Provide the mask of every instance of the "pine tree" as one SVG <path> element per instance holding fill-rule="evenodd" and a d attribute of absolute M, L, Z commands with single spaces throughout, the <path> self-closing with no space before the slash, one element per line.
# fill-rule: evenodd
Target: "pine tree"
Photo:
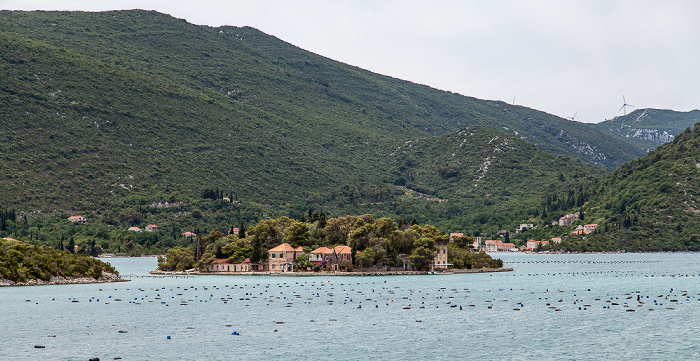
<path fill-rule="evenodd" d="M 240 219 L 239 226 L 239 238 L 244 238 L 246 235 L 246 230 L 247 232 L 244 222 L 241 220 Z"/>

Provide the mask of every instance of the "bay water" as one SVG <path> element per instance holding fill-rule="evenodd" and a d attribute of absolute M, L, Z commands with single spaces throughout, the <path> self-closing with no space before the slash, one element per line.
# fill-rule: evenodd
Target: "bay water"
<path fill-rule="evenodd" d="M 0 360 L 88 360 L 97 356 L 100 360 L 211 360 L 283 358 L 297 360 L 424 359 L 555 360 L 700 360 L 700 255 L 691 253 L 546 255 L 515 253 L 493 253 L 515 271 L 502 273 L 404 276 L 265 276 L 215 275 L 180 277 L 149 277 L 148 272 L 156 268 L 156 258 L 121 258 L 105 259 L 132 281 L 123 283 L 0 288 Z"/>

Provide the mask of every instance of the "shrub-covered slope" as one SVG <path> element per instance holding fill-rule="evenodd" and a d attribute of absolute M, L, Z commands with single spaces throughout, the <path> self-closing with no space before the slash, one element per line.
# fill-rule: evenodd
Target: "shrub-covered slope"
<path fill-rule="evenodd" d="M 513 220 L 522 220 L 539 215 L 540 203 L 545 194 L 562 191 L 602 177 L 606 174 L 604 169 L 567 156 L 553 156 L 513 135 L 478 126 L 468 126 L 459 131 L 439 137 L 407 141 L 392 152 L 389 159 L 397 185 L 404 185 L 409 189 L 429 195 L 445 203 L 445 213 L 458 212 L 476 224 L 488 223 L 508 227 Z M 479 229 L 477 225 L 463 224 L 463 229 Z M 458 210 L 448 205 L 459 204 Z"/>
<path fill-rule="evenodd" d="M 252 28 L 227 26 L 216 28 L 193 25 L 166 15 L 151 11 L 132 10 L 94 13 L 70 12 L 0 12 L 4 31 L 11 32 L 143 74 L 159 76 L 195 90 L 215 92 L 221 97 L 252 106 L 270 116 L 277 116 L 289 122 L 307 124 L 309 135 L 334 139 L 339 135 L 331 131 L 346 122 L 346 130 L 358 131 L 357 140 L 363 140 L 363 133 L 369 131 L 393 138 L 409 135 L 427 134 L 436 135 L 459 129 L 462 125 L 475 124 L 516 134 L 551 153 L 571 155 L 612 168 L 641 155 L 638 149 L 590 130 L 587 126 L 527 108 L 467 97 L 375 74 L 310 53 Z"/>
<path fill-rule="evenodd" d="M 680 133 L 688 127 L 692 127 L 695 123 L 700 122 L 700 110 L 696 110 L 688 112 L 680 112 L 671 110 L 651 109 L 638 109 L 624 116 L 622 116 L 596 124 L 589 124 L 594 128 L 604 133 L 618 138 L 627 142 L 632 145 L 640 147 L 647 151 L 654 149 L 660 145 L 671 141 L 675 135 Z"/>
<path fill-rule="evenodd" d="M 587 222 L 600 224 L 598 229 L 584 241 L 574 238 L 562 244 L 566 249 L 579 250 L 674 251 L 688 250 L 700 251 L 700 124 L 696 124 L 692 131 L 690 128 L 676 136 L 672 142 L 662 145 L 645 157 L 625 164 L 589 190 L 590 194 L 584 207 Z"/>

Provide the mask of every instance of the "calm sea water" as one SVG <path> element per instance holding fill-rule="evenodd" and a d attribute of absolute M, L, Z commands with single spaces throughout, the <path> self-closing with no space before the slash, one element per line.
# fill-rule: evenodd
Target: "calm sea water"
<path fill-rule="evenodd" d="M 631 254 L 559 255 L 496 254 L 516 272 L 491 274 L 359 277 L 203 276 L 188 278 L 135 278 L 129 283 L 0 288 L 0 360 L 87 360 L 91 358 L 133 360 L 319 359 L 328 360 L 381 359 L 455 359 L 522 360 L 545 359 L 587 360 L 700 360 L 700 254 Z M 154 257 L 129 259 L 108 259 L 123 275 L 144 276 L 157 265 Z"/>

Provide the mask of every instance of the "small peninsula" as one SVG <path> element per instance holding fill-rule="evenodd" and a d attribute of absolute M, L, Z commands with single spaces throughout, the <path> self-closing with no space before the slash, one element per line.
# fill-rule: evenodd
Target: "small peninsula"
<path fill-rule="evenodd" d="M 83 254 L 74 254 L 64 251 L 59 251 L 47 246 L 42 247 L 31 245 L 9 238 L 2 238 L 0 242 L 0 286 L 17 286 L 38 285 L 99 283 L 128 281 L 121 278 L 116 270 L 108 263 L 95 259 Z"/>

